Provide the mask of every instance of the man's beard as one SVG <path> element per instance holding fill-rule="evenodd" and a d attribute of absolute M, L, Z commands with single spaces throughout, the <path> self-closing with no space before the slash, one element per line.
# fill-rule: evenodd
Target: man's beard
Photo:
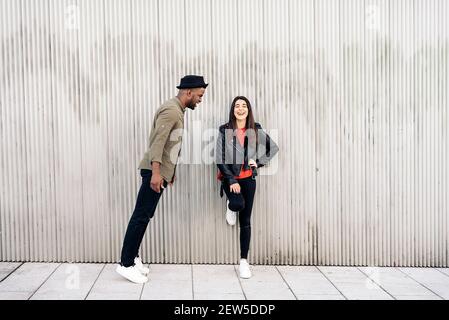
<path fill-rule="evenodd" d="M 194 109 L 198 106 L 197 105 L 191 102 L 190 101 L 187 105 L 187 109 L 188 108 L 192 110 L 196 110 Z"/>

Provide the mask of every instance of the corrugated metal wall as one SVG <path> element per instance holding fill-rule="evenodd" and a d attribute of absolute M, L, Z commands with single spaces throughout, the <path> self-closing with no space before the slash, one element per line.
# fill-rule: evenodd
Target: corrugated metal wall
<path fill-rule="evenodd" d="M 1 55 L 0 84 L 1 181 L 0 198 L 0 261 L 76 261 L 117 262 L 125 229 L 133 208 L 140 181 L 137 166 L 145 150 L 154 112 L 164 100 L 175 95 L 179 78 L 186 73 L 202 73 L 210 84 L 199 110 L 186 112 L 186 127 L 176 186 L 165 193 L 145 236 L 142 251 L 143 259 L 155 263 L 236 263 L 239 256 L 238 227 L 228 227 L 224 221 L 225 201 L 219 198 L 215 165 L 201 159 L 214 145 L 215 129 L 226 120 L 231 99 L 242 93 L 254 102 L 256 117 L 279 144 L 280 152 L 258 183 L 254 210 L 250 262 L 262 264 L 293 264 L 411 266 L 448 266 L 448 166 L 449 160 L 448 105 L 449 1 L 443 0 L 232 0 L 222 1 L 204 0 L 0 0 Z"/>

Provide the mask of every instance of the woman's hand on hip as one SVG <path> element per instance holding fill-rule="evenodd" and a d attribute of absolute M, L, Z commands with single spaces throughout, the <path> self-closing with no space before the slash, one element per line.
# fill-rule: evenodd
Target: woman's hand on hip
<path fill-rule="evenodd" d="M 239 184 L 237 183 L 233 183 L 235 184 L 230 185 L 230 191 L 234 193 L 238 193 L 236 194 L 240 193 L 241 189 Z"/>
<path fill-rule="evenodd" d="M 248 163 L 250 167 L 253 167 L 257 168 L 258 167 L 256 161 L 254 159 L 250 159 Z"/>

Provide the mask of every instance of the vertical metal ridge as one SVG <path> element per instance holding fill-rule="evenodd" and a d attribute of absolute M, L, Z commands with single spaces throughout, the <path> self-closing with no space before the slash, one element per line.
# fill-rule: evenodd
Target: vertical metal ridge
<path fill-rule="evenodd" d="M 441 68 L 439 69 L 441 73 L 440 81 L 441 85 L 440 89 L 442 117 L 443 124 L 441 132 L 441 136 L 443 143 L 441 164 L 443 172 L 442 175 L 442 189 L 440 195 L 440 201 L 442 201 L 441 216 L 442 214 L 441 221 L 442 236 L 441 251 L 443 256 L 440 262 L 440 266 L 447 266 L 448 262 L 447 244 L 448 240 L 447 236 L 449 228 L 449 220 L 446 213 L 449 212 L 448 201 L 449 197 L 448 180 L 449 182 L 448 166 L 444 164 L 449 162 L 448 144 L 444 143 L 449 137 L 448 132 L 448 112 L 446 107 L 449 102 L 447 93 L 449 88 L 448 82 L 449 74 L 449 55 L 449 35 L 447 18 L 445 20 L 446 14 L 449 14 L 449 5 L 446 1 L 442 1 L 442 6 L 440 12 L 440 34 L 441 56 Z"/>

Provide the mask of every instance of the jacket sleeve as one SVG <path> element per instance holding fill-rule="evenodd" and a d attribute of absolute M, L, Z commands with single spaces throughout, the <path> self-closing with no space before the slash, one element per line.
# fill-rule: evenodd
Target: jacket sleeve
<path fill-rule="evenodd" d="M 232 172 L 229 168 L 228 166 L 230 166 L 226 163 L 226 159 L 225 134 L 221 131 L 223 130 L 219 130 L 219 134 L 216 145 L 216 163 L 218 168 L 223 175 L 225 180 L 231 185 L 238 182 L 236 181 Z"/>
<path fill-rule="evenodd" d="M 162 163 L 162 157 L 164 148 L 169 136 L 172 129 L 178 120 L 178 116 L 175 110 L 165 109 L 160 112 L 157 116 L 154 126 L 151 130 L 155 130 L 154 139 L 151 143 L 149 150 L 149 158 L 150 162 L 157 162 Z"/>
<path fill-rule="evenodd" d="M 259 167 L 263 167 L 276 155 L 279 150 L 278 146 L 263 129 L 259 124 L 257 125 L 258 131 L 258 149 L 256 162 Z"/>

